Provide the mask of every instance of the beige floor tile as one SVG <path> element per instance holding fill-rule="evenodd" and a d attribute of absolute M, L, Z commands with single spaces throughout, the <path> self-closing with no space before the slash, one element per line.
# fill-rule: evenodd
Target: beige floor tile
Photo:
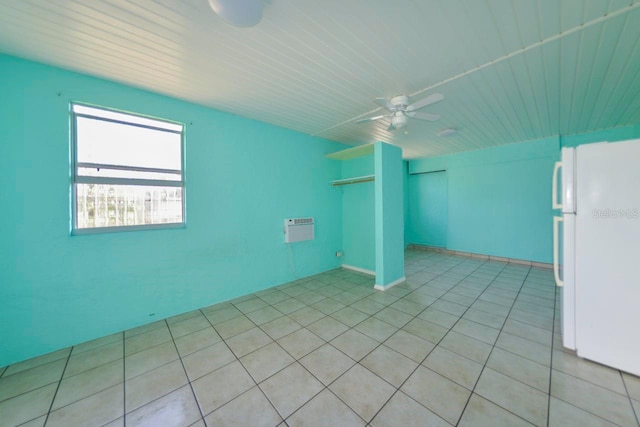
<path fill-rule="evenodd" d="M 47 418 L 47 414 L 39 417 L 25 423 L 19 425 L 19 427 L 43 427 Z"/>
<path fill-rule="evenodd" d="M 221 341 L 221 338 L 213 328 L 209 327 L 193 333 L 177 338 L 175 341 L 178 351 L 181 357 L 184 357 L 197 351 L 203 349 Z"/>
<path fill-rule="evenodd" d="M 33 358 L 8 366 L 4 374 L 0 368 L 0 373 L 4 378 L 14 374 L 33 368 L 48 364 L 48 363 L 56 361 L 60 359 L 66 359 L 69 355 L 71 351 L 71 348 L 66 348 L 61 350 L 53 352 L 37 357 Z"/>
<path fill-rule="evenodd" d="M 293 298 L 289 298 L 273 305 L 274 309 L 275 308 L 284 314 L 287 315 L 294 312 L 306 307 L 306 305 L 299 301 Z"/>
<path fill-rule="evenodd" d="M 362 365 L 396 387 L 400 387 L 404 381 L 408 378 L 418 365 L 417 363 L 401 354 L 384 345 L 381 345 L 371 352 L 365 358 L 360 361 Z"/>
<path fill-rule="evenodd" d="M 510 412 L 500 407 L 476 394 L 472 394 L 467 406 L 458 425 L 460 427 L 530 427 L 534 425 L 530 423 Z"/>
<path fill-rule="evenodd" d="M 121 359 L 116 361 L 100 366 L 71 377 L 66 378 L 60 383 L 52 409 L 53 410 L 60 408 L 74 402 L 88 397 L 98 392 L 122 383 L 124 381 L 123 372 L 123 361 Z"/>
<path fill-rule="evenodd" d="M 355 364 L 353 360 L 329 344 L 325 344 L 298 361 L 325 385 L 328 385 L 345 372 Z"/>
<path fill-rule="evenodd" d="M 367 314 L 372 315 L 376 313 L 385 308 L 385 305 L 366 299 L 362 299 L 350 305 L 351 307 Z"/>
<path fill-rule="evenodd" d="M 426 426 L 435 427 L 448 427 L 452 426 L 443 419 L 411 398 L 405 394 L 399 391 L 388 402 L 371 422 L 371 426 L 376 427 L 422 427 Z"/>
<path fill-rule="evenodd" d="M 290 417 L 286 420 L 289 427 L 333 427 L 337 426 L 344 427 L 357 427 L 364 426 L 365 422 L 355 413 L 334 395 L 329 390 L 323 390 Z"/>
<path fill-rule="evenodd" d="M 423 365 L 445 377 L 470 390 L 474 387 L 482 371 L 482 365 L 457 354 L 442 347 L 438 346 L 428 356 L 423 363 Z"/>
<path fill-rule="evenodd" d="M 253 387 L 255 383 L 247 373 L 240 362 L 236 361 L 229 364 L 200 378 L 192 383 L 195 394 L 202 412 L 205 416 L 243 393 Z"/>
<path fill-rule="evenodd" d="M 403 392 L 410 396 L 453 425 L 457 423 L 463 411 L 471 392 L 450 380 L 440 375 L 435 372 L 421 366 L 416 370 L 401 388 Z"/>
<path fill-rule="evenodd" d="M 278 343 L 292 356 L 296 359 L 303 357 L 312 351 L 324 344 L 324 341 L 306 329 L 300 329 L 278 340 Z"/>
<path fill-rule="evenodd" d="M 572 376 L 566 374 L 556 370 L 552 370 L 551 383 L 551 395 L 564 401 L 619 425 L 624 426 L 633 425 L 637 422 L 630 402 L 627 396 L 619 394 Z"/>
<path fill-rule="evenodd" d="M 500 331 L 498 330 L 481 324 L 462 318 L 456 324 L 452 329 L 454 331 L 468 336 L 491 345 L 493 345 L 498 337 Z"/>
<path fill-rule="evenodd" d="M 205 418 L 209 426 L 224 427 L 249 426 L 254 427 L 272 427 L 278 425 L 282 419 L 258 387 L 254 387 L 234 399 L 210 414 Z"/>
<path fill-rule="evenodd" d="M 525 338 L 543 345 L 550 346 L 552 338 L 552 332 L 550 331 L 511 319 L 507 319 L 503 328 L 503 331 L 520 337 Z"/>
<path fill-rule="evenodd" d="M 129 338 L 161 328 L 167 328 L 165 320 L 159 320 L 154 322 L 150 323 L 134 328 L 125 331 L 124 333 L 125 339 Z"/>
<path fill-rule="evenodd" d="M 251 320 L 257 325 L 261 325 L 268 322 L 283 316 L 281 312 L 271 306 L 267 306 L 252 312 L 245 314 Z"/>
<path fill-rule="evenodd" d="M 245 315 L 241 315 L 214 325 L 215 328 L 218 334 L 225 340 L 247 331 L 257 326 L 249 319 Z"/>
<path fill-rule="evenodd" d="M 125 358 L 124 362 L 125 374 L 126 379 L 130 379 L 175 360 L 179 357 L 173 341 L 170 341 L 163 344 L 143 350 Z"/>
<path fill-rule="evenodd" d="M 214 326 L 218 324 L 229 320 L 233 318 L 241 316 L 242 312 L 240 311 L 232 305 L 228 305 L 221 308 L 214 306 L 211 308 L 206 308 L 202 310 L 205 316 Z"/>
<path fill-rule="evenodd" d="M 299 295 L 295 297 L 295 298 L 305 304 L 310 305 L 314 304 L 325 299 L 326 297 L 319 293 L 312 291 Z"/>
<path fill-rule="evenodd" d="M 362 299 L 362 297 L 358 295 L 356 295 L 347 291 L 345 291 L 338 294 L 332 296 L 331 299 L 335 300 L 347 305 L 352 304 Z"/>
<path fill-rule="evenodd" d="M 391 307 L 387 307 L 374 315 L 373 317 L 399 328 L 403 326 L 413 319 L 414 316 L 409 315 L 404 312 Z"/>
<path fill-rule="evenodd" d="M 335 312 L 331 315 L 333 318 L 350 327 L 354 326 L 366 319 L 369 315 L 351 307 L 346 307 L 342 309 Z"/>
<path fill-rule="evenodd" d="M 344 332 L 349 328 L 345 325 L 331 317 L 327 316 L 307 326 L 307 329 L 324 340 L 329 341 Z"/>
<path fill-rule="evenodd" d="M 188 427 L 202 417 L 190 386 L 187 385 L 131 412 L 126 415 L 126 425 L 132 427 L 154 427 L 158 426 L 169 427 Z"/>
<path fill-rule="evenodd" d="M 616 425 L 607 421 L 606 420 L 576 407 L 554 397 L 551 397 L 549 411 L 549 427 L 565 427 L 568 425 L 573 425 L 583 427 L 615 427 Z"/>
<path fill-rule="evenodd" d="M 187 356 L 182 359 L 186 371 L 190 380 L 193 381 L 236 360 L 235 356 L 228 348 L 224 342 L 219 342 L 211 346 L 193 353 Z"/>
<path fill-rule="evenodd" d="M 260 298 L 267 303 L 272 305 L 278 303 L 287 299 L 291 297 L 290 296 L 282 291 L 274 290 L 274 291 L 266 295 L 261 295 Z"/>
<path fill-rule="evenodd" d="M 227 344 L 237 357 L 239 358 L 264 346 L 274 341 L 258 327 L 254 327 L 254 328 L 226 340 Z"/>
<path fill-rule="evenodd" d="M 300 325 L 285 315 L 276 319 L 260 325 L 260 328 L 269 335 L 272 339 L 277 340 L 301 328 L 301 325 Z"/>
<path fill-rule="evenodd" d="M 125 356 L 128 356 L 143 350 L 171 341 L 172 339 L 169 329 L 166 326 L 160 327 L 145 333 L 135 335 L 130 338 L 125 339 Z"/>
<path fill-rule="evenodd" d="M 209 322 L 204 316 L 200 315 L 200 316 L 190 318 L 190 319 L 180 321 L 176 323 L 170 324 L 169 328 L 171 332 L 173 339 L 176 339 L 189 334 L 206 328 L 210 328 L 211 324 Z"/>
<path fill-rule="evenodd" d="M 325 299 L 320 301 L 313 304 L 312 303 L 312 307 L 320 311 L 326 315 L 332 314 L 339 310 L 340 310 L 346 307 L 345 304 L 339 302 L 335 300 L 330 298 Z"/>
<path fill-rule="evenodd" d="M 116 341 L 116 342 L 76 354 L 72 353 L 64 373 L 65 378 L 105 364 L 123 358 L 123 341 L 121 340 Z"/>
<path fill-rule="evenodd" d="M 497 329 L 501 329 L 505 321 L 506 316 L 488 313 L 484 311 L 471 308 L 463 315 L 463 318 Z"/>
<path fill-rule="evenodd" d="M 57 387 L 57 383 L 51 384 L 0 402 L 0 411 L 2 423 L 8 426 L 15 426 L 33 419 L 47 413 L 53 400 Z"/>
<path fill-rule="evenodd" d="M 413 317 L 417 315 L 423 311 L 427 306 L 422 304 L 417 303 L 404 298 L 397 301 L 390 305 L 390 307 L 403 312 Z"/>
<path fill-rule="evenodd" d="M 446 312 L 441 311 L 431 307 L 429 307 L 417 316 L 418 317 L 429 322 L 443 327 L 449 329 L 457 322 L 460 317 Z"/>
<path fill-rule="evenodd" d="M 497 315 L 506 316 L 509 314 L 510 308 L 503 305 L 496 304 L 478 299 L 472 306 L 472 308 L 483 311 L 488 313 Z"/>
<path fill-rule="evenodd" d="M 410 322 L 401 329 L 405 331 L 434 343 L 438 343 L 445 335 L 447 332 L 449 330 L 440 326 L 426 321 L 419 318 L 416 318 Z"/>
<path fill-rule="evenodd" d="M 188 382 L 182 364 L 179 359 L 175 361 L 134 378 L 126 382 L 126 394 L 125 399 L 127 412 L 132 411 L 144 405 L 181 387 Z"/>
<path fill-rule="evenodd" d="M 547 394 L 549 390 L 550 371 L 549 367 L 542 365 L 517 355 L 495 347 L 486 365 L 494 370 L 526 384 L 535 388 Z"/>
<path fill-rule="evenodd" d="M 306 326 L 323 318 L 326 315 L 320 311 L 315 309 L 312 307 L 306 307 L 299 310 L 289 314 L 289 317 L 295 321 L 303 326 Z"/>
<path fill-rule="evenodd" d="M 122 342 L 124 338 L 124 332 L 119 332 L 114 334 L 113 334 L 80 344 L 74 346 L 72 350 L 72 355 L 75 355 L 85 351 L 92 350 L 102 346 L 119 342 Z"/>
<path fill-rule="evenodd" d="M 44 365 L 37 366 L 11 375 L 0 378 L 0 401 L 11 398 L 51 383 L 56 382 L 61 378 L 67 360 L 63 358 L 48 363 Z"/>
<path fill-rule="evenodd" d="M 418 337 L 403 330 L 397 332 L 384 342 L 385 345 L 417 362 L 421 362 L 433 349 L 436 345 L 431 342 Z"/>
<path fill-rule="evenodd" d="M 440 344 L 444 348 L 454 352 L 479 363 L 484 364 L 488 358 L 492 347 L 485 343 L 466 336 L 453 331 L 450 331 L 445 337 Z"/>
<path fill-rule="evenodd" d="M 301 406 L 323 389 L 322 384 L 316 379 L 298 363 L 294 363 L 288 367 L 271 377 L 260 385 L 261 389 L 280 414 L 285 419 Z"/>
<path fill-rule="evenodd" d="M 379 343 L 371 338 L 354 329 L 350 329 L 345 332 L 331 341 L 332 345 L 353 359 L 357 361 L 361 359 L 379 345 Z"/>
<path fill-rule="evenodd" d="M 354 411 L 367 422 L 371 420 L 387 401 L 395 391 L 395 388 L 370 371 L 358 364 L 357 364 L 335 381 L 329 388 Z"/>
<path fill-rule="evenodd" d="M 495 345 L 498 347 L 549 367 L 551 363 L 551 347 L 540 344 L 502 331 Z"/>
<path fill-rule="evenodd" d="M 268 306 L 268 304 L 259 298 L 255 297 L 256 298 L 251 298 L 238 303 L 234 303 L 234 304 L 238 310 L 242 311 L 245 315 L 250 312 L 255 311 L 261 308 Z"/>
<path fill-rule="evenodd" d="M 173 325 L 180 322 L 200 317 L 204 317 L 203 313 L 199 310 L 195 310 L 184 313 L 165 319 L 170 328 Z"/>
<path fill-rule="evenodd" d="M 464 314 L 468 307 L 462 305 L 440 299 L 429 306 L 432 308 L 438 309 L 438 310 L 446 312 L 450 314 L 460 316 Z"/>
<path fill-rule="evenodd" d="M 359 324 L 353 328 L 358 331 L 379 342 L 383 342 L 392 335 L 398 330 L 398 328 L 374 317 L 370 317 Z"/>
<path fill-rule="evenodd" d="M 553 351 L 553 368 L 579 378 L 616 392 L 622 394 L 628 394 L 626 389 L 619 371 L 578 357 L 561 351 Z"/>
<path fill-rule="evenodd" d="M 640 377 L 625 373 L 622 373 L 623 378 L 629 395 L 632 399 L 640 401 Z"/>
<path fill-rule="evenodd" d="M 548 395 L 540 391 L 497 372 L 489 368 L 485 368 L 476 387 L 475 392 L 485 398 L 536 425 L 542 425 L 546 423 L 547 415 Z"/>
<path fill-rule="evenodd" d="M 110 422 L 120 417 L 124 414 L 123 400 L 123 385 L 120 384 L 95 394 L 89 397 L 75 402 L 50 413 L 47 423 L 47 427 L 62 427 L 77 426 L 102 425 Z"/>
<path fill-rule="evenodd" d="M 277 344 L 273 342 L 241 358 L 240 361 L 249 373 L 257 383 L 261 382 L 272 375 L 294 362 L 294 359 Z"/>

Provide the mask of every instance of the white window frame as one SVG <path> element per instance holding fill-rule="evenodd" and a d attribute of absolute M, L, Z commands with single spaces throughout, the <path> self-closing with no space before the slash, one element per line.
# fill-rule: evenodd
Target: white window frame
<path fill-rule="evenodd" d="M 71 170 L 71 227 L 70 231 L 72 235 L 78 235 L 161 229 L 186 228 L 186 190 L 184 173 L 185 169 L 184 153 L 185 139 L 185 127 L 183 123 L 105 107 L 76 102 L 70 102 L 71 152 L 72 165 Z M 77 155 L 77 117 L 82 117 L 130 126 L 145 128 L 181 135 L 180 142 L 181 170 L 112 165 L 78 162 Z M 98 227 L 77 228 L 77 188 L 76 184 L 96 184 L 142 186 L 177 187 L 182 188 L 182 222 L 175 223 L 126 225 Z M 113 170 L 123 170 L 141 172 L 149 172 L 173 174 L 180 174 L 180 181 L 146 179 L 84 176 L 78 174 L 78 168 L 103 168 Z M 74 106 L 85 107 L 157 121 L 182 127 L 181 131 L 162 128 L 155 126 L 102 117 L 86 113 L 79 113 L 75 111 Z"/>

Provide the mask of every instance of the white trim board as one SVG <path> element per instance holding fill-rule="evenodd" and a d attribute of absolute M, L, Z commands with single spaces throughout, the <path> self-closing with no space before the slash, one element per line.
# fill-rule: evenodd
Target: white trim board
<path fill-rule="evenodd" d="M 377 290 L 383 291 L 387 290 L 393 287 L 406 281 L 406 277 L 404 276 L 386 285 L 382 285 L 376 284 L 373 288 Z"/>
<path fill-rule="evenodd" d="M 342 268 L 343 268 L 347 269 L 366 274 L 370 275 L 375 276 L 375 271 L 370 270 L 345 264 L 342 264 Z"/>

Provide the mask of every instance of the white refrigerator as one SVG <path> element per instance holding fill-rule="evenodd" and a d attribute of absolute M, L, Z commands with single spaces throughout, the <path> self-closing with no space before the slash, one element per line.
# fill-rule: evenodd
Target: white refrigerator
<path fill-rule="evenodd" d="M 640 139 L 620 142 L 588 144 L 572 148 L 562 148 L 562 160 L 556 164 L 553 177 L 553 209 L 561 209 L 562 215 L 554 217 L 554 274 L 561 289 L 561 318 L 563 346 L 576 351 L 579 356 L 640 376 Z M 562 183 L 558 187 L 558 175 Z"/>

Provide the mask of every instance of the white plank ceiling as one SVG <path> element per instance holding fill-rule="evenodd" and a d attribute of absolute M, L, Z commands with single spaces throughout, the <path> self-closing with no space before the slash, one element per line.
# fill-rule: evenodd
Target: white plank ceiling
<path fill-rule="evenodd" d="M 232 28 L 210 10 L 207 0 L 0 0 L 0 52 L 30 59 L 131 85 L 347 144 L 357 145 L 380 140 L 402 146 L 406 158 L 438 155 L 557 135 L 566 135 L 640 123 L 640 0 L 265 0 L 264 19 L 253 28 Z M 440 122 L 409 121 L 408 132 L 388 132 L 386 122 L 354 123 L 358 119 L 379 111 L 372 99 L 405 94 L 416 100 L 435 92 L 444 94 L 445 100 L 421 110 L 441 114 Z M 450 127 L 458 129 L 456 136 L 441 139 L 437 131 Z"/>

